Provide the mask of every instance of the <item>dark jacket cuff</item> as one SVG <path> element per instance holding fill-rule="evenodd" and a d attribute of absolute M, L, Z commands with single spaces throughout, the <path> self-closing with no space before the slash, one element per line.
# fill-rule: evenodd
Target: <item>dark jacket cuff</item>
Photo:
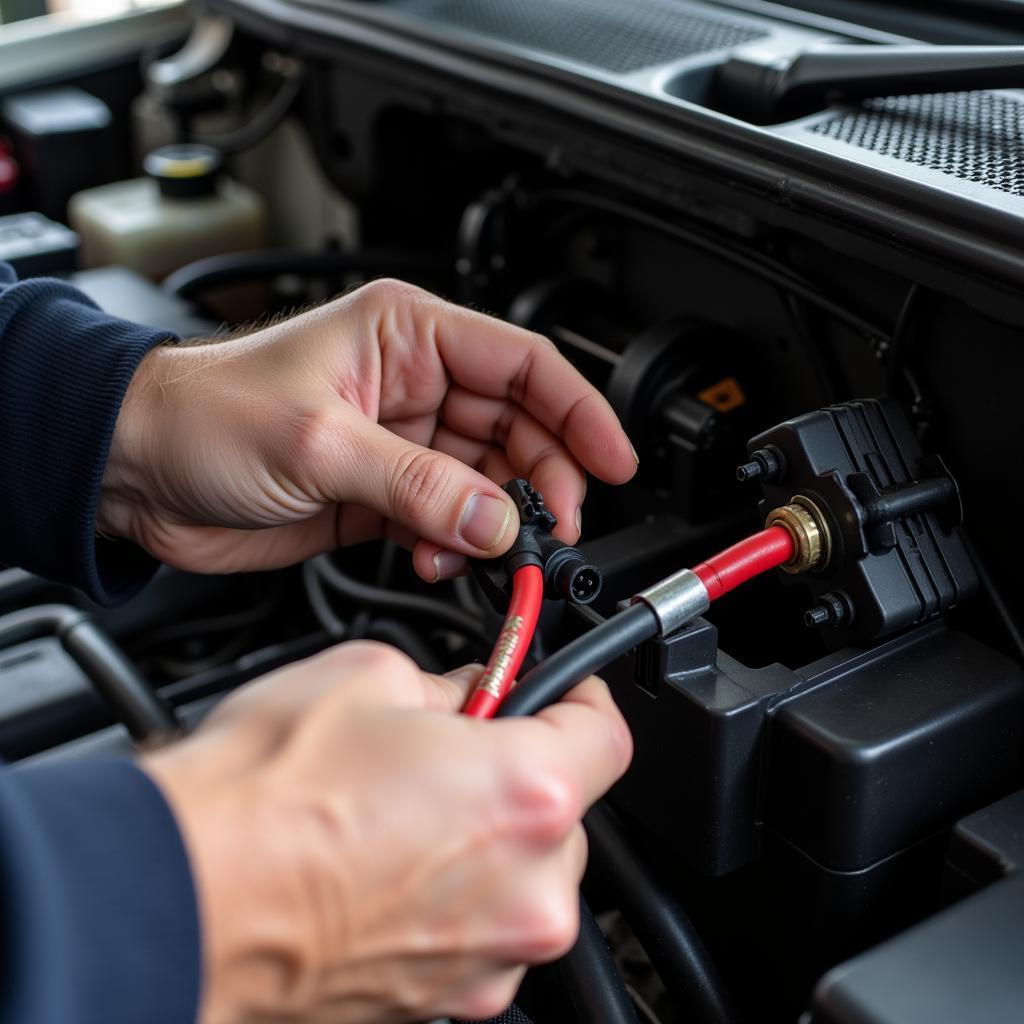
<path fill-rule="evenodd" d="M 4 398 L 0 406 L 0 474 L 7 499 L 0 508 L 0 560 L 79 587 L 100 604 L 115 604 L 141 588 L 158 565 L 136 545 L 97 539 L 95 529 L 101 482 L 118 413 L 130 380 L 146 352 L 171 334 L 114 318 L 97 309 L 88 298 L 66 283 L 46 278 L 10 283 L 9 273 L 0 274 L 0 385 Z"/>

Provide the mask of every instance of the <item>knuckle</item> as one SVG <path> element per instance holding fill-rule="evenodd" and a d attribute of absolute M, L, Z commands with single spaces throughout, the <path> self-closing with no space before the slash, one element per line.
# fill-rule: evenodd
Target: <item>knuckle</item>
<path fill-rule="evenodd" d="M 559 893 L 556 897 L 546 900 L 534 910 L 534 922 L 528 945 L 531 962 L 547 962 L 565 955 L 575 943 L 579 927 L 577 894 L 574 887 L 572 892 Z"/>
<path fill-rule="evenodd" d="M 530 834 L 542 843 L 555 843 L 564 839 L 579 821 L 582 813 L 582 799 L 578 785 L 566 771 L 553 768 L 543 771 L 536 766 L 522 768 L 514 784 L 514 797 L 519 812 Z"/>
<path fill-rule="evenodd" d="M 380 308 L 386 308 L 404 302 L 417 300 L 425 294 L 422 289 L 407 282 L 392 278 L 380 278 L 364 285 L 360 288 L 358 294 L 361 299 Z"/>
<path fill-rule="evenodd" d="M 444 458 L 438 454 L 427 450 L 418 450 L 409 453 L 399 461 L 394 473 L 392 503 L 394 508 L 403 512 L 405 517 L 415 522 L 434 519 L 445 507 L 449 496 L 449 475 Z"/>
<path fill-rule="evenodd" d="M 355 656 L 361 668 L 374 675 L 387 676 L 406 672 L 416 664 L 406 655 L 394 647 L 380 642 L 372 641 L 355 641 L 337 648 L 337 652 L 344 652 L 347 647 L 349 657 Z"/>
<path fill-rule="evenodd" d="M 617 774 L 620 778 L 627 770 L 632 760 L 634 751 L 634 743 L 632 734 L 622 714 L 616 708 L 609 723 L 609 735 L 614 757 L 613 763 L 617 766 Z"/>
<path fill-rule="evenodd" d="M 299 466 L 316 477 L 323 469 L 336 462 L 342 451 L 342 439 L 344 434 L 333 412 L 325 408 L 314 408 L 293 413 L 287 420 L 288 425 L 285 435 L 284 465 L 292 467 Z"/>
<path fill-rule="evenodd" d="M 519 981 L 519 973 L 492 981 L 471 990 L 460 1000 L 455 1012 L 460 1016 L 472 1020 L 485 1020 L 499 1016 L 509 1007 L 515 997 Z"/>

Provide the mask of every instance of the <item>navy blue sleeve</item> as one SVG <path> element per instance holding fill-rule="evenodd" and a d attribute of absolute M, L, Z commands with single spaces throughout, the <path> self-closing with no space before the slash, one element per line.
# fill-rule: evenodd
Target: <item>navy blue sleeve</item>
<path fill-rule="evenodd" d="M 0 1023 L 9 1024 L 188 1024 L 196 1017 L 200 979 L 200 942 L 196 902 L 186 853 L 171 813 L 157 787 L 129 760 L 0 771 Z M 40 279 L 17 282 L 10 268 L 0 263 L 0 561 L 78 586 L 104 605 L 123 599 L 143 585 L 157 564 L 134 545 L 96 538 L 95 521 L 102 477 L 119 408 L 132 375 L 146 352 L 170 334 L 109 317 L 65 281 Z"/>
<path fill-rule="evenodd" d="M 110 317 L 67 282 L 42 278 L 17 281 L 10 267 L 0 263 L 0 482 L 0 562 L 79 587 L 101 604 L 114 604 L 130 596 L 147 581 L 157 564 L 134 545 L 97 538 L 95 524 L 101 481 L 118 412 L 130 379 L 146 352 L 171 334 Z"/>
<path fill-rule="evenodd" d="M 13 1024 L 192 1024 L 197 1014 L 200 985 L 200 943 L 196 902 L 186 855 L 174 818 L 155 784 L 129 760 L 111 760 L 0 772 L 0 1023 Z"/>

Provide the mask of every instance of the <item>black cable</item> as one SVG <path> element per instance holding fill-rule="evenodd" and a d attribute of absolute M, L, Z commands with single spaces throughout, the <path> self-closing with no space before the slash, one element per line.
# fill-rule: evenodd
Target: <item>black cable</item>
<path fill-rule="evenodd" d="M 180 735 L 180 725 L 173 711 L 153 691 L 107 634 L 84 612 L 70 605 L 37 605 L 0 618 L 0 648 L 50 636 L 56 637 L 69 655 L 90 680 L 117 720 L 121 721 L 136 741 L 164 740 Z"/>
<path fill-rule="evenodd" d="M 185 299 L 193 299 L 210 288 L 267 279 L 289 274 L 311 277 L 353 273 L 360 273 L 369 276 L 384 274 L 398 275 L 436 270 L 445 266 L 443 261 L 435 257 L 388 250 L 336 251 L 327 250 L 315 251 L 282 248 L 248 250 L 208 257 L 193 262 L 170 274 L 162 283 L 162 290 Z"/>
<path fill-rule="evenodd" d="M 345 637 L 347 632 L 345 624 L 334 611 L 324 588 L 322 578 L 312 560 L 307 560 L 302 567 L 302 580 L 311 609 L 318 622 L 331 638 L 334 643 Z"/>
<path fill-rule="evenodd" d="M 968 553 L 974 564 L 982 589 L 1001 624 L 1011 645 L 1016 653 L 1017 659 L 1024 663 L 1024 634 L 1017 622 L 1013 612 L 986 564 L 971 540 L 965 536 L 964 540 Z"/>
<path fill-rule="evenodd" d="M 901 377 L 910 395 L 910 409 L 919 439 L 923 442 L 932 424 L 934 410 L 925 393 L 918 370 L 908 356 L 912 353 L 924 290 L 917 282 L 911 282 L 903 301 L 886 355 L 887 363 L 887 385 L 890 393 L 896 395 Z"/>
<path fill-rule="evenodd" d="M 154 648 L 177 641 L 193 639 L 198 636 L 206 636 L 241 629 L 258 624 L 271 615 L 278 606 L 277 594 L 272 598 L 264 600 L 249 608 L 220 615 L 168 624 L 144 634 L 138 644 L 130 646 L 133 653 L 148 653 Z"/>
<path fill-rule="evenodd" d="M 789 291 L 780 289 L 785 307 L 792 325 L 794 334 L 805 360 L 810 367 L 816 380 L 825 404 L 830 404 L 836 401 L 841 389 L 837 382 L 838 375 L 833 361 L 823 352 L 816 342 L 814 334 L 809 325 L 799 298 Z"/>
<path fill-rule="evenodd" d="M 524 716 L 534 714 L 558 700 L 574 686 L 641 643 L 657 635 L 659 624 L 654 612 L 645 603 L 637 603 L 596 626 L 552 655 L 526 675 L 500 706 L 496 717 Z M 592 915 L 581 896 L 580 936 L 575 946 L 557 965 L 583 1024 L 637 1023 L 636 1014 L 604 939 Z"/>
<path fill-rule="evenodd" d="M 890 392 L 895 392 L 905 352 L 910 343 L 913 325 L 920 299 L 921 289 L 917 282 L 911 282 L 902 303 L 886 354 L 888 366 L 888 385 Z"/>
<path fill-rule="evenodd" d="M 227 155 L 234 155 L 251 148 L 259 143 L 281 124 L 301 92 L 306 79 L 306 67 L 297 62 L 295 67 L 285 76 L 278 90 L 263 108 L 246 124 L 228 133 L 212 135 L 190 133 L 190 141 L 215 147 Z"/>
<path fill-rule="evenodd" d="M 597 611 L 590 605 L 579 605 L 570 603 L 566 605 L 566 610 L 576 617 L 587 623 L 589 627 L 594 627 L 600 625 L 606 621 L 606 618 Z"/>
<path fill-rule="evenodd" d="M 212 651 L 204 655 L 192 657 L 179 657 L 167 654 L 154 656 L 151 654 L 146 656 L 146 661 L 162 674 L 173 679 L 182 679 L 201 674 L 236 660 L 255 642 L 256 626 L 250 625 L 237 634 L 232 636 Z"/>
<path fill-rule="evenodd" d="M 310 560 L 324 582 L 357 606 L 375 609 L 400 615 L 408 615 L 424 619 L 436 627 L 445 628 L 474 639 L 488 649 L 493 645 L 493 638 L 488 635 L 482 623 L 466 613 L 463 609 L 431 597 L 380 588 L 356 580 L 339 570 L 327 555 L 322 555 Z"/>
<path fill-rule="evenodd" d="M 527 197 L 528 203 L 562 203 L 587 208 L 631 221 L 648 229 L 687 243 L 734 265 L 747 270 L 799 297 L 857 332 L 876 346 L 887 341 L 889 333 L 823 294 L 813 282 L 785 266 L 754 251 L 741 250 L 720 239 L 692 228 L 685 228 L 631 206 L 606 197 L 573 190 L 566 189 L 546 191 Z"/>
<path fill-rule="evenodd" d="M 388 589 L 391 581 L 397 547 L 394 541 L 387 539 L 382 544 L 376 573 L 374 579 L 374 585 L 380 588 Z M 372 619 L 369 611 L 365 609 L 357 613 L 351 625 L 349 636 L 351 640 L 364 637 Z"/>
<path fill-rule="evenodd" d="M 365 633 L 367 638 L 387 643 L 397 648 L 410 657 L 424 671 L 438 675 L 443 674 L 444 668 L 440 659 L 421 636 L 406 624 L 390 619 L 383 618 L 371 620 Z"/>
<path fill-rule="evenodd" d="M 577 941 L 570 952 L 556 964 L 581 1024 L 639 1024 L 635 1009 L 616 966 L 606 940 L 582 895 L 580 901 L 580 931 Z"/>
<path fill-rule="evenodd" d="M 699 1024 L 729 1024 L 736 1020 L 735 1009 L 717 970 L 687 914 L 675 897 L 631 847 L 619 823 L 602 802 L 592 807 L 584 820 L 590 844 L 591 861 L 607 885 L 616 906 L 628 922 L 666 988 L 675 999 L 686 1020 Z"/>
<path fill-rule="evenodd" d="M 569 643 L 526 674 L 498 709 L 496 717 L 508 717 L 532 715 L 560 699 L 574 686 L 643 642 L 657 635 L 659 628 L 658 618 L 647 604 L 638 602 L 608 619 Z"/>
<path fill-rule="evenodd" d="M 513 1004 L 500 1014 L 485 1021 L 468 1021 L 460 1019 L 456 1019 L 452 1024 L 534 1024 L 531 1020 L 517 1005 Z"/>

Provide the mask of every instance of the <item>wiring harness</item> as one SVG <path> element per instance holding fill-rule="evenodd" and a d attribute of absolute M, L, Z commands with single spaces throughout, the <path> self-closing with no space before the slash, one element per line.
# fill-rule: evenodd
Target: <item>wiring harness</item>
<path fill-rule="evenodd" d="M 690 569 L 684 569 L 635 596 L 624 610 L 599 624 L 549 657 L 525 676 L 521 685 L 512 692 L 512 684 L 536 626 L 543 575 L 539 567 L 531 577 L 530 594 L 536 605 L 525 602 L 525 580 L 518 588 L 516 578 L 521 569 L 513 573 L 513 601 L 498 641 L 481 681 L 463 711 L 481 717 L 533 714 L 561 698 L 573 686 L 646 640 L 676 632 L 705 612 L 715 600 L 757 576 L 795 560 L 801 537 L 780 524 L 760 531 Z"/>
<path fill-rule="evenodd" d="M 620 612 L 601 622 L 527 673 L 518 687 L 512 690 L 514 674 L 537 621 L 521 615 L 524 583 L 512 576 L 512 598 L 505 626 L 481 682 L 464 709 L 468 715 L 507 717 L 533 715 L 556 701 L 584 679 L 647 640 L 677 632 L 705 612 L 713 601 L 763 573 L 804 559 L 803 535 L 782 525 L 774 525 L 743 540 L 690 569 L 683 569 L 635 596 Z M 586 820 L 593 858 L 612 872 L 624 906 L 631 908 L 646 942 L 679 994 L 709 1022 L 724 1024 L 734 1020 L 731 1001 L 716 969 L 682 908 L 634 855 L 610 814 L 599 806 L 590 811 Z M 575 946 L 559 963 L 558 972 L 576 1009 L 587 1019 L 609 1024 L 638 1024 L 633 1003 L 616 968 L 606 942 L 584 899 L 580 898 L 580 934 Z M 530 565 L 530 589 L 539 604 L 544 574 L 541 567 Z M 509 655 L 507 631 L 515 619 L 515 659 Z"/>

